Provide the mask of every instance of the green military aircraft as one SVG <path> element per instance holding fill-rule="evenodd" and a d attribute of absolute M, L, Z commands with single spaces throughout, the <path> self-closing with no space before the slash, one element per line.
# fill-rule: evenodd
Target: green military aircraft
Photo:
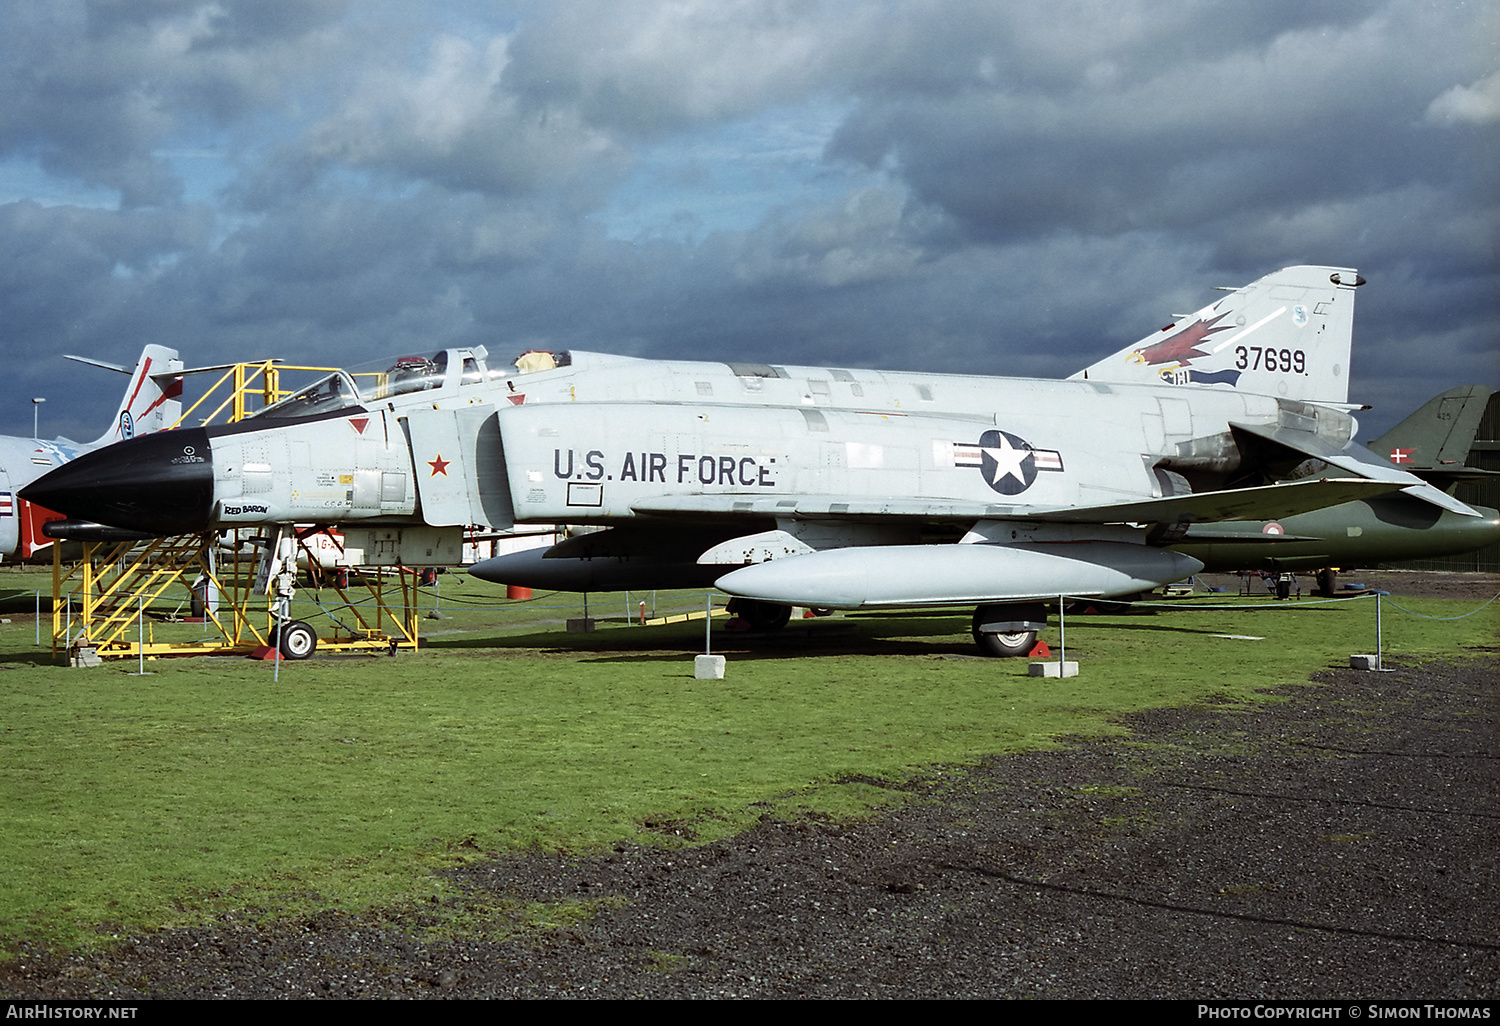
<path fill-rule="evenodd" d="M 1279 572 L 1316 571 L 1320 591 L 1333 592 L 1338 569 L 1366 568 L 1384 562 L 1450 555 L 1471 551 L 1500 540 L 1500 516 L 1494 508 L 1476 507 L 1481 517 L 1462 516 L 1422 501 L 1401 490 L 1270 521 L 1232 521 L 1194 525 L 1174 548 L 1204 563 L 1207 571 L 1260 570 Z M 1464 466 L 1492 390 L 1478 385 L 1457 387 L 1436 396 L 1390 431 L 1368 444 L 1371 450 L 1438 488 L 1451 492 L 1458 482 L 1494 476 L 1495 472 Z M 1322 473 L 1325 467 L 1311 462 L 1299 469 L 1306 478 Z"/>

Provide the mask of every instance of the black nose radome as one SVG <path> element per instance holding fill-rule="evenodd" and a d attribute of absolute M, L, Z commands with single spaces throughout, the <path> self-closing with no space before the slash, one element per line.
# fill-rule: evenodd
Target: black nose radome
<path fill-rule="evenodd" d="M 46 474 L 20 491 L 21 498 L 73 518 L 156 535 L 184 534 L 207 529 L 213 501 L 213 474 L 209 438 L 205 429 L 199 428 L 156 433 L 116 443 L 86 454 Z"/>

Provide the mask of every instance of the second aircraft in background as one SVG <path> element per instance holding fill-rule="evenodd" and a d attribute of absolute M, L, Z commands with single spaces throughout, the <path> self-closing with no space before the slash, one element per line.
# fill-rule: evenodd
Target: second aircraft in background
<path fill-rule="evenodd" d="M 124 395 L 107 430 L 92 442 L 80 443 L 61 438 L 52 441 L 0 435 L 0 558 L 26 559 L 53 542 L 41 532 L 43 524 L 60 516 L 16 497 L 16 491 L 52 470 L 86 453 L 119 441 L 162 430 L 175 424 L 181 413 L 180 401 L 183 365 L 176 350 L 148 344 L 133 369 L 88 358 L 69 356 L 71 360 L 130 375 Z"/>

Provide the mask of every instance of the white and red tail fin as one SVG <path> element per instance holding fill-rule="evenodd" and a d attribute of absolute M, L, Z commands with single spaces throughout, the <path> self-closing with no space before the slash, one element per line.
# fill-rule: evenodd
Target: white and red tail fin
<path fill-rule="evenodd" d="M 1220 387 L 1317 403 L 1347 404 L 1355 289 L 1365 281 L 1353 269 L 1295 265 L 1267 275 L 1071 376 L 1072 380 L 1105 382 Z"/>
<path fill-rule="evenodd" d="M 84 357 L 67 356 L 74 361 L 130 374 L 131 378 L 111 425 L 101 436 L 82 448 L 92 449 L 136 436 L 166 429 L 175 425 L 180 417 L 184 366 L 176 350 L 157 345 L 146 345 L 133 371 L 125 367 Z"/>

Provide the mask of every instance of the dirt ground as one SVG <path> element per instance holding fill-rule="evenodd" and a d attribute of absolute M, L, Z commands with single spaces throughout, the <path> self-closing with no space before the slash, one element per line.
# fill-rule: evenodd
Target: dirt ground
<path fill-rule="evenodd" d="M 1201 707 L 1157 711 L 1130 718 L 1128 740 L 1079 740 L 1059 750 L 1000 757 L 899 785 L 912 799 L 897 811 L 858 824 L 767 818 L 745 834 L 706 846 L 674 850 L 626 845 L 601 858 L 515 855 L 455 874 L 472 929 L 458 936 L 433 932 L 436 909 L 350 915 L 332 912 L 263 929 L 226 923 L 141 936 L 102 953 L 0 962 L 0 992 L 10 998 L 332 997 L 872 997 L 1493 999 L 1500 990 L 1500 653 L 1499 646 L 1451 661 L 1373 673 L 1329 668 L 1313 678 L 1327 687 L 1287 687 L 1257 708 Z M 1351 578 L 1400 595 L 1486 597 L 1500 591 L 1500 576 L 1370 573 Z M 512 934 L 498 898 L 591 904 L 591 916 L 558 914 L 551 927 Z"/>
<path fill-rule="evenodd" d="M 1481 601 L 1500 592 L 1500 574 L 1472 573 L 1452 573 L 1439 571 L 1362 570 L 1343 572 L 1337 580 L 1341 592 L 1359 584 L 1368 589 L 1385 591 L 1395 596 L 1465 599 L 1470 598 Z M 1203 583 L 1224 588 L 1228 594 L 1235 594 L 1241 586 L 1241 580 L 1233 574 L 1200 574 L 1196 579 Z M 1300 574 L 1296 577 L 1304 595 L 1317 585 L 1312 574 Z M 1264 595 L 1269 593 L 1264 584 L 1256 583 L 1251 594 Z M 1352 595 L 1358 590 L 1348 590 Z"/>

